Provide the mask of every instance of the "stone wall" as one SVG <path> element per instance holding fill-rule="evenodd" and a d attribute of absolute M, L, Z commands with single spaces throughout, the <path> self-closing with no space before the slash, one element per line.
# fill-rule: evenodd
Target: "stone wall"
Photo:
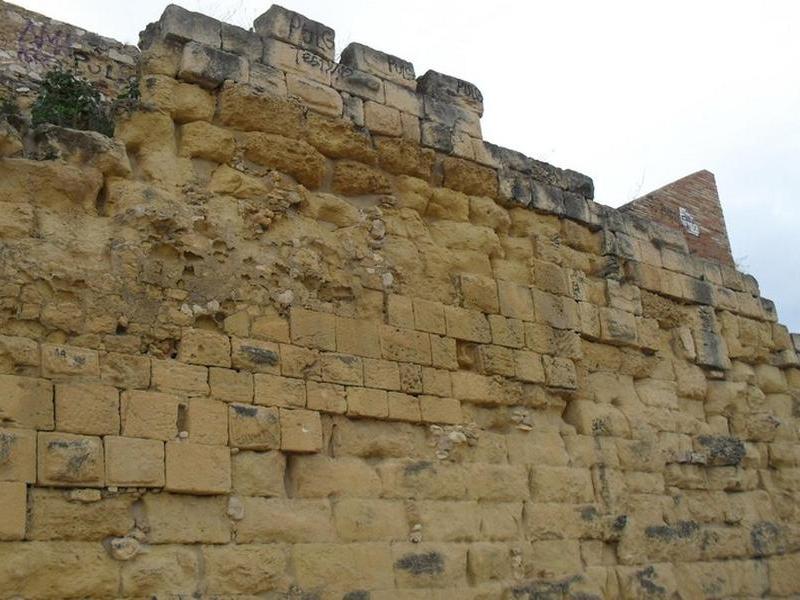
<path fill-rule="evenodd" d="M 32 102 L 44 74 L 55 68 L 67 69 L 90 81 L 94 82 L 105 96 L 111 98 L 116 97 L 137 73 L 138 49 L 58 21 L 0 0 L 0 97 L 14 97 L 24 109 Z"/>
<path fill-rule="evenodd" d="M 481 141 L 481 94 L 473 84 L 431 71 L 416 79 L 412 63 L 353 43 L 335 64 L 333 30 L 276 6 L 257 20 L 254 34 L 172 6 L 142 35 L 142 106 L 119 122 L 114 139 L 46 126 L 21 140 L 10 125 L 0 131 L 0 431 L 0 597 L 36 598 L 526 599 L 796 597 L 800 592 L 800 365 L 791 337 L 753 280 L 726 264 L 692 255 L 682 232 L 593 203 L 591 179 Z"/>

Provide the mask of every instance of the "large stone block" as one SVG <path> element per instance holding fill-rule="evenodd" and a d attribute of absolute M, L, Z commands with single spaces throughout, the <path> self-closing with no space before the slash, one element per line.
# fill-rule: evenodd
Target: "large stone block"
<path fill-rule="evenodd" d="M 372 589 L 389 589 L 395 584 L 392 569 L 392 559 L 389 543 L 381 543 L 355 543 L 342 545 L 324 544 L 298 544 L 292 547 L 292 559 L 298 584 L 305 588 L 314 588 L 323 587 L 327 590 L 343 592 L 351 590 Z"/>
<path fill-rule="evenodd" d="M 30 494 L 30 514 L 27 538 L 37 540 L 101 541 L 110 537 L 121 537 L 127 535 L 135 524 L 131 509 L 135 501 L 133 494 L 113 494 L 102 497 L 99 491 L 87 501 L 86 489 L 69 492 L 64 490 L 32 488 Z"/>
<path fill-rule="evenodd" d="M 24 540 L 26 529 L 27 499 L 27 485 L 23 482 L 0 482 L 0 540 L 6 541 L 11 540 Z"/>
<path fill-rule="evenodd" d="M 393 82 L 415 91 L 417 84 L 413 64 L 409 62 L 399 58 L 357 43 L 350 43 L 342 52 L 340 60 L 342 64 L 374 75 L 379 78 Z"/>
<path fill-rule="evenodd" d="M 292 138 L 299 138 L 303 132 L 304 108 L 300 103 L 272 94 L 260 90 L 256 87 L 238 84 L 225 84 L 219 95 L 218 116 L 222 125 L 244 131 L 258 131 L 286 136 Z"/>
<path fill-rule="evenodd" d="M 54 429 L 53 385 L 48 380 L 10 375 L 0 375 L 0 422 L 7 426 L 45 430 Z"/>
<path fill-rule="evenodd" d="M 107 485 L 123 487 L 163 487 L 165 483 L 165 462 L 164 443 L 159 440 L 108 436 L 104 439 L 105 451 L 105 472 Z"/>
<path fill-rule="evenodd" d="M 203 14 L 189 11 L 171 3 L 164 11 L 157 23 L 159 32 L 164 37 L 171 38 L 181 41 L 195 41 L 217 49 L 220 45 L 220 29 L 221 23 L 217 20 Z"/>
<path fill-rule="evenodd" d="M 336 540 L 330 503 L 327 499 L 244 498 L 243 502 L 244 508 L 244 518 L 237 524 L 236 535 L 236 543 L 276 543 L 331 542 Z"/>
<path fill-rule="evenodd" d="M 423 94 L 471 110 L 479 115 L 483 115 L 483 95 L 475 85 L 460 79 L 430 70 L 418 79 L 418 91 Z"/>
<path fill-rule="evenodd" d="M 205 88 L 212 89 L 219 87 L 224 81 L 242 82 L 247 83 L 249 79 L 249 65 L 247 60 L 241 56 L 213 48 L 194 42 L 189 42 L 184 47 L 178 74 L 178 78 L 191 83 L 195 83 Z"/>
<path fill-rule="evenodd" d="M 0 594 L 6 597 L 24 597 L 56 600 L 66 598 L 111 598 L 119 593 L 119 565 L 98 542 L 22 542 L 0 544 Z"/>
<path fill-rule="evenodd" d="M 231 522 L 226 513 L 228 501 L 226 497 L 205 497 L 166 493 L 162 492 L 157 494 L 145 494 L 142 499 L 145 521 L 148 527 L 147 541 L 154 544 L 193 544 L 197 543 L 212 544 L 227 544 L 231 538 Z M 191 527 L 186 525 L 191 522 Z"/>
<path fill-rule="evenodd" d="M 121 399 L 121 428 L 123 436 L 168 440 L 176 438 L 178 434 L 178 425 L 179 411 L 185 410 L 186 402 L 177 396 L 163 393 L 132 390 L 123 393 Z"/>
<path fill-rule="evenodd" d="M 60 431 L 91 435 L 114 435 L 120 432 L 119 393 L 115 387 L 95 384 L 57 384 L 55 390 L 55 400 L 56 428 Z"/>
<path fill-rule="evenodd" d="M 230 404 L 228 417 L 231 445 L 238 448 L 256 450 L 266 450 L 279 449 L 281 445 L 281 431 L 278 408 L 238 404 Z"/>
<path fill-rule="evenodd" d="M 282 592 L 288 590 L 287 557 L 284 549 L 274 545 L 229 545 L 227 546 L 205 546 L 203 551 L 205 579 L 208 593 L 215 595 L 226 594 L 248 594 L 252 595 L 273 592 Z"/>
<path fill-rule="evenodd" d="M 335 33 L 333 29 L 293 11 L 288 10 L 277 5 L 272 5 L 267 11 L 254 20 L 254 29 L 256 33 L 264 37 L 275 38 L 296 46 L 314 52 L 333 62 L 335 53 Z"/>
<path fill-rule="evenodd" d="M 226 446 L 212 446 L 182 442 L 168 442 L 166 446 L 166 489 L 175 492 L 195 494 L 223 494 L 229 492 L 231 487 L 231 466 L 230 449 Z"/>
<path fill-rule="evenodd" d="M 34 483 L 36 479 L 36 434 L 35 430 L 11 429 L 0 428 L 0 481 L 16 481 L 28 483 Z"/>
<path fill-rule="evenodd" d="M 281 448 L 285 452 L 308 453 L 319 452 L 322 447 L 322 427 L 319 412 L 299 409 L 295 410 L 280 408 Z"/>
<path fill-rule="evenodd" d="M 40 484 L 61 487 L 102 487 L 105 481 L 103 444 L 100 437 L 74 435 L 61 433 L 40 432 L 38 436 L 37 453 L 37 480 Z"/>
<path fill-rule="evenodd" d="M 245 496 L 253 496 L 282 497 L 286 495 L 284 478 L 286 466 L 285 454 L 277 451 L 262 452 L 242 451 L 232 455 L 232 488 L 235 493 Z"/>

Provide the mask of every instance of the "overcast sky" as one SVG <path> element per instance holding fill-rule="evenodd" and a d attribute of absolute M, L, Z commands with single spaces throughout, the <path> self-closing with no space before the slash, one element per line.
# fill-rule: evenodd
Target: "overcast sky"
<path fill-rule="evenodd" d="M 757 276 L 763 295 L 777 302 L 780 321 L 800 332 L 800 74 L 800 1 L 674 0 L 669 2 L 596 0 L 450 2 L 442 0 L 383 2 L 372 0 L 284 0 L 283 5 L 336 29 L 337 52 L 354 40 L 413 61 L 418 75 L 430 68 L 472 81 L 482 90 L 486 106 L 482 124 L 485 139 L 594 177 L 597 201 L 614 207 L 697 170 L 706 168 L 716 174 L 735 258 L 741 269 Z M 140 29 L 160 16 L 166 0 L 15 0 L 19 5 L 134 45 Z M 270 3 L 256 0 L 185 0 L 181 5 L 247 27 Z"/>

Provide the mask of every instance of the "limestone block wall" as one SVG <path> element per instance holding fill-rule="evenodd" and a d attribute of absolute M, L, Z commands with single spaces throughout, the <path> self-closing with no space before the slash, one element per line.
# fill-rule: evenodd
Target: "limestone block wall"
<path fill-rule="evenodd" d="M 114 139 L 47 126 L 24 141 L 0 132 L 0 364 L 0 598 L 526 599 L 796 597 L 800 592 L 800 363 L 790 335 L 751 277 L 691 254 L 681 232 L 593 203 L 591 179 L 484 142 L 480 136 L 481 95 L 473 84 L 431 71 L 417 79 L 410 62 L 353 43 L 335 64 L 333 29 L 274 6 L 247 31 L 172 6 L 142 34 L 141 106 L 119 122 Z"/>
<path fill-rule="evenodd" d="M 0 98 L 14 98 L 24 109 L 35 99 L 37 90 L 45 73 L 55 68 L 70 70 L 95 84 L 106 97 L 115 98 L 136 74 L 139 55 L 138 49 L 14 5 L 0 0 Z"/>

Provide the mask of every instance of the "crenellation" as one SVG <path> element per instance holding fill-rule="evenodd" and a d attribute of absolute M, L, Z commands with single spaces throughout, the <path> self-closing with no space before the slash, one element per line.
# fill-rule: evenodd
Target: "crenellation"
<path fill-rule="evenodd" d="M 119 119 L 115 138 L 46 125 L 31 132 L 31 149 L 9 128 L 0 131 L 0 192 L 11 216 L 0 218 L 5 258 L 0 301 L 0 596 L 34 598 L 220 595 L 360 598 L 729 596 L 790 597 L 800 593 L 793 574 L 799 481 L 800 338 L 778 323 L 775 304 L 759 295 L 758 283 L 715 252 L 728 242 L 715 189 L 704 172 L 689 179 L 697 194 L 671 188 L 667 200 L 617 210 L 595 203 L 592 179 L 481 140 L 482 93 L 473 84 L 429 70 L 417 80 L 412 63 L 354 43 L 335 62 L 334 30 L 281 7 L 269 8 L 250 32 L 171 5 L 142 35 L 141 104 Z M 674 223 L 676 202 L 692 213 L 701 236 L 692 234 L 692 220 Z"/>

